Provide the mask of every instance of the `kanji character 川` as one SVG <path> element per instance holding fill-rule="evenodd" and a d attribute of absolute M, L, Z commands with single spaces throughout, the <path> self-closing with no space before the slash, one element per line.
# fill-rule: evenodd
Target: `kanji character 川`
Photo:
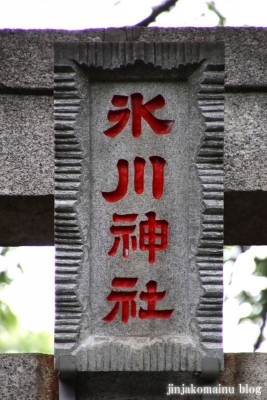
<path fill-rule="evenodd" d="M 117 164 L 118 174 L 119 176 L 117 188 L 113 191 L 109 192 L 102 192 L 103 198 L 108 202 L 116 202 L 122 199 L 126 195 L 128 188 L 129 169 L 129 165 L 128 160 L 120 159 Z M 150 156 L 149 159 L 152 165 L 153 172 L 152 185 L 152 194 L 155 199 L 160 199 L 162 196 L 164 188 L 164 166 L 166 165 L 166 161 L 162 157 L 158 156 Z M 144 190 L 144 173 L 146 161 L 140 157 L 135 157 L 134 162 L 134 189 L 137 194 L 142 194 Z"/>
<path fill-rule="evenodd" d="M 164 107 L 165 105 L 165 100 L 162 95 L 159 94 L 143 105 L 143 96 L 139 93 L 135 93 L 131 95 L 132 111 L 132 132 L 134 137 L 136 138 L 140 136 L 142 132 L 141 126 L 141 119 L 143 118 L 149 125 L 156 134 L 168 134 L 171 130 L 175 120 L 164 120 L 156 118 L 151 112 Z M 117 136 L 124 128 L 129 120 L 130 112 L 128 108 L 117 110 L 109 110 L 107 118 L 108 118 L 109 122 L 117 122 L 117 123 L 103 132 L 107 137 L 113 138 Z M 125 107 L 128 102 L 128 96 L 120 95 L 114 95 L 111 102 L 115 107 Z"/>

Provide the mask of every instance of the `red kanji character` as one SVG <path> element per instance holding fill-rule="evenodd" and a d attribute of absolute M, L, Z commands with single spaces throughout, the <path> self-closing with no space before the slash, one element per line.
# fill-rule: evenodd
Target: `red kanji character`
<path fill-rule="evenodd" d="M 154 198 L 158 199 L 162 197 L 164 186 L 164 168 L 166 161 L 162 157 L 158 156 L 153 156 L 149 158 L 151 162 L 153 171 L 152 193 Z M 134 170 L 135 168 L 134 182 L 135 192 L 138 194 L 142 194 L 144 190 L 144 174 L 145 162 L 144 158 L 136 157 L 134 161 Z"/>
<path fill-rule="evenodd" d="M 167 248 L 168 242 L 168 222 L 165 220 L 156 220 L 156 213 L 151 211 L 145 214 L 149 221 L 140 221 L 140 249 L 149 251 L 149 263 L 155 263 L 155 251 L 163 250 Z M 155 229 L 159 229 L 160 231 L 158 234 Z M 161 243 L 156 243 L 157 238 Z"/>
<path fill-rule="evenodd" d="M 137 225 L 129 225 L 127 226 L 123 225 L 119 226 L 111 225 L 110 232 L 114 235 L 122 235 L 123 249 L 123 257 L 128 259 L 129 255 L 129 237 L 134 231 Z M 139 214 L 127 214 L 123 215 L 115 214 L 113 216 L 113 222 L 134 222 Z M 121 237 L 115 236 L 114 242 L 112 247 L 108 253 L 109 256 L 114 256 L 118 249 L 120 243 Z M 132 248 L 135 251 L 137 247 L 137 241 L 135 236 L 131 236 Z"/>
<path fill-rule="evenodd" d="M 135 192 L 138 194 L 142 194 L 144 190 L 144 171 L 146 162 L 143 158 L 139 157 L 136 157 L 134 160 L 134 184 Z"/>
<path fill-rule="evenodd" d="M 165 101 L 162 95 L 158 95 L 143 105 L 143 96 L 139 93 L 135 93 L 131 95 L 132 109 L 132 132 L 134 137 L 138 137 L 142 134 L 141 125 L 141 118 L 144 118 L 145 120 L 156 134 L 166 134 L 170 132 L 174 123 L 174 120 L 164 120 L 156 118 L 151 112 L 152 111 L 163 108 L 165 105 Z M 120 110 L 109 110 L 108 115 L 108 120 L 111 122 L 116 122 L 118 123 L 103 132 L 103 133 L 109 137 L 114 138 L 123 130 L 129 120 L 130 112 L 129 108 L 125 108 Z M 118 95 L 114 95 L 111 102 L 115 107 L 123 107 L 127 105 L 128 101 L 128 96 Z"/>
<path fill-rule="evenodd" d="M 142 132 L 141 125 L 141 118 L 142 116 L 156 134 L 166 134 L 170 132 L 174 123 L 174 120 L 162 120 L 155 117 L 150 111 L 152 111 L 163 108 L 165 105 L 165 101 L 162 95 L 158 95 L 143 105 L 143 95 L 139 93 L 135 93 L 131 95 L 132 103 L 132 132 L 134 137 L 139 137 Z"/>
<path fill-rule="evenodd" d="M 108 202 L 116 202 L 122 199 L 126 195 L 128 188 L 129 169 L 128 160 L 120 159 L 117 164 L 118 174 L 119 176 L 117 188 L 111 192 L 102 192 L 102 197 Z M 151 162 L 153 171 L 152 193 L 155 199 L 160 199 L 163 193 L 164 185 L 164 168 L 166 161 L 162 157 L 158 156 L 153 156 L 149 158 Z M 134 160 L 134 186 L 136 194 L 142 194 L 144 190 L 144 172 L 146 161 L 140 157 L 136 157 Z"/>
<path fill-rule="evenodd" d="M 164 185 L 164 167 L 166 163 L 166 162 L 162 157 L 158 156 L 153 156 L 149 158 L 152 164 L 153 170 L 153 178 L 152 189 L 153 197 L 157 199 L 160 199 L 163 193 Z"/>
<path fill-rule="evenodd" d="M 118 171 L 119 177 L 119 181 L 117 187 L 114 191 L 110 192 L 102 192 L 102 195 L 107 202 L 116 202 L 120 200 L 126 195 L 128 188 L 128 161 L 121 159 L 120 159 L 117 164 Z"/>
<path fill-rule="evenodd" d="M 166 294 L 166 291 L 161 292 L 157 292 L 157 282 L 152 280 L 146 284 L 147 290 L 147 292 L 141 292 L 140 296 L 139 296 L 142 301 L 144 301 L 148 302 L 148 310 L 144 310 L 141 306 L 139 312 L 139 318 L 141 319 L 154 318 L 170 318 L 174 310 L 155 310 L 155 303 L 156 301 L 160 301 L 164 299 Z"/>
<path fill-rule="evenodd" d="M 130 114 L 130 110 L 127 108 L 119 110 L 109 110 L 107 119 L 108 118 L 109 122 L 118 122 L 118 123 L 103 132 L 106 136 L 113 138 L 115 137 L 123 130 L 127 123 L 129 119 Z M 122 107 L 127 105 L 128 100 L 128 96 L 118 95 L 114 95 L 111 101 L 114 106 L 118 107 Z"/>
<path fill-rule="evenodd" d="M 117 302 L 113 308 L 107 316 L 102 319 L 106 322 L 111 322 L 117 315 L 119 310 L 120 302 L 122 303 L 122 322 L 127 324 L 129 317 L 129 306 L 131 302 L 131 317 L 136 318 L 136 304 L 134 300 L 138 291 L 132 291 L 128 292 L 126 291 L 116 292 L 112 290 L 107 299 L 110 302 Z M 112 287 L 123 288 L 133 288 L 136 284 L 139 278 L 114 278 L 112 281 Z"/>

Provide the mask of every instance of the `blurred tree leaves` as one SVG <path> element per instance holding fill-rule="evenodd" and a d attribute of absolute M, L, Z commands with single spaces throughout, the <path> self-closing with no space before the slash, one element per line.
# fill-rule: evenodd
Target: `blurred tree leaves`
<path fill-rule="evenodd" d="M 240 323 L 245 320 L 249 320 L 253 323 L 258 325 L 260 328 L 260 333 L 256 342 L 254 346 L 254 351 L 256 351 L 260 346 L 262 342 L 266 339 L 264 335 L 264 329 L 266 321 L 267 315 L 267 288 L 260 291 L 258 295 L 254 296 L 250 293 L 246 291 L 241 291 L 238 297 L 241 303 L 247 302 L 252 306 L 252 310 L 250 314 L 244 318 L 240 318 Z M 253 273 L 254 276 L 267 278 L 267 258 L 263 259 L 263 260 L 256 257 L 255 256 L 254 260 L 256 267 Z"/>
<path fill-rule="evenodd" d="M 23 273 L 22 267 L 18 264 L 12 266 L 8 260 L 10 252 L 14 251 L 14 248 L 0 248 L 0 352 L 36 352 L 53 354 L 53 336 L 45 332 L 41 332 L 35 333 L 20 327 L 18 319 L 8 304 L 1 300 L 1 290 L 8 285 L 12 285 L 15 275 Z M 261 345 L 267 338 L 265 326 L 267 315 L 267 258 L 257 257 L 257 250 L 254 257 L 253 253 L 252 265 L 251 280 L 260 278 L 266 281 L 257 292 L 240 287 L 234 294 L 234 298 L 238 301 L 239 305 L 246 305 L 248 311 L 245 316 L 239 317 L 239 324 L 248 323 L 258 327 L 258 334 L 255 340 L 254 346 L 254 350 L 261 350 Z M 239 255 L 244 255 L 247 251 L 249 255 L 251 246 L 225 246 L 225 262 L 232 265 L 237 259 Z M 243 261 L 241 264 L 241 274 L 243 270 Z M 231 267 L 232 271 L 236 268 Z"/>
<path fill-rule="evenodd" d="M 266 325 L 267 315 L 267 258 L 260 258 L 256 256 L 252 259 L 255 266 L 254 270 L 251 274 L 251 279 L 260 278 L 266 279 L 266 282 L 262 284 L 262 289 L 255 293 L 255 290 L 248 290 L 243 289 L 239 291 L 239 293 L 234 296 L 238 301 L 239 305 L 247 305 L 248 314 L 239 318 L 239 324 L 246 323 L 250 323 L 259 327 L 259 333 L 254 343 L 254 351 L 258 350 L 263 342 L 267 339 L 264 333 L 264 329 Z M 236 262 L 238 256 L 250 251 L 251 246 L 225 246 L 225 262 Z"/>
<path fill-rule="evenodd" d="M 1 332 L 4 328 L 7 332 L 17 327 L 18 323 L 16 315 L 13 313 L 8 304 L 0 300 L 0 326 Z M 9 275 L 8 264 L 4 258 L 10 249 L 9 247 L 3 247 L 0 253 L 1 260 L 0 269 L 0 291 L 7 285 L 11 283 L 13 279 Z M 17 264 L 17 268 L 22 271 L 20 264 Z M 1 336 L 0 338 L 0 352 L 1 350 Z"/>
<path fill-rule="evenodd" d="M 0 353 L 12 352 L 17 353 L 27 353 L 36 352 L 49 354 L 53 354 L 53 341 L 51 335 L 45 332 L 41 332 L 35 333 L 20 327 L 18 319 L 9 306 L 9 305 L 0 299 Z M 0 249 L 0 292 L 7 285 L 13 284 L 14 266 L 17 270 L 17 272 L 23 273 L 21 265 L 17 264 L 12 266 L 7 260 L 6 256 L 9 252 L 14 250 L 14 248 L 6 247 Z M 13 268 L 13 274 L 11 271 Z"/>

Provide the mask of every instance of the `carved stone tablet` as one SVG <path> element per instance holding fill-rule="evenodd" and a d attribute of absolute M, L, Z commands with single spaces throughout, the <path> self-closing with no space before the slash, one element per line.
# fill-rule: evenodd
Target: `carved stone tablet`
<path fill-rule="evenodd" d="M 77 371 L 149 371 L 180 370 L 201 371 L 203 357 L 218 357 L 222 366 L 222 257 L 223 235 L 223 115 L 224 93 L 224 53 L 222 43 L 163 43 L 130 42 L 126 43 L 56 43 L 55 49 L 56 212 L 55 217 L 56 257 L 56 317 L 55 352 L 57 369 L 60 354 L 76 356 Z"/>

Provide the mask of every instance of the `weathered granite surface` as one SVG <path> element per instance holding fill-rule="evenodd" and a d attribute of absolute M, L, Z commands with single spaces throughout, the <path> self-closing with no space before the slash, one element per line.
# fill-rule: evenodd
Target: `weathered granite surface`
<path fill-rule="evenodd" d="M 160 400 L 166 397 L 166 383 L 172 383 L 176 386 L 190 386 L 191 383 L 196 386 L 200 386 L 205 383 L 201 378 L 200 374 L 192 374 L 184 372 L 175 373 L 171 372 L 151 373 L 118 373 L 80 373 L 77 382 L 77 400 L 99 400 L 112 399 L 127 400 L 131 398 L 138 400 Z M 219 400 L 250 400 L 255 399 L 266 400 L 267 396 L 267 387 L 266 383 L 267 375 L 266 368 L 267 362 L 267 358 L 266 354 L 255 353 L 247 354 L 224 354 L 225 370 L 220 374 L 219 383 L 221 386 L 234 387 L 235 395 L 229 395 L 224 394 L 219 396 Z M 261 394 L 239 394 L 239 384 L 245 385 L 246 384 L 254 388 L 260 388 Z M 202 396 L 194 395 L 177 396 L 169 397 L 190 400 L 200 400 Z M 206 383 L 207 387 L 210 384 Z"/>
<path fill-rule="evenodd" d="M 54 193 L 54 161 L 53 118 L 53 99 L 49 96 L 23 96 L 1 95 L 0 100 L 0 113 L 1 133 L 0 138 L 1 152 L 0 165 L 2 173 L 0 184 L 0 195 L 45 195 Z M 225 154 L 224 158 L 225 182 L 225 191 L 248 191 L 267 190 L 267 137 L 266 133 L 267 119 L 266 113 L 267 101 L 267 94 L 260 92 L 251 93 L 225 93 Z"/>
<path fill-rule="evenodd" d="M 234 354 L 225 354 L 225 369 L 219 380 L 220 384 L 223 386 L 236 386 L 237 388 L 234 396 L 228 395 L 221 395 L 219 400 L 252 400 L 256 399 L 265 400 L 267 397 L 267 353 L 236 353 Z M 251 394 L 239 393 L 239 383 L 244 387 L 246 383 L 249 387 L 261 387 L 261 395 Z"/>
<path fill-rule="evenodd" d="M 0 184 L 0 191 L 1 195 L 45 195 L 53 194 L 54 180 L 53 174 L 54 170 L 54 149 L 53 114 L 53 101 L 52 97 L 43 96 L 15 95 L 1 95 L 0 98 L 0 149 L 1 153 L 0 160 L 1 177 Z"/>
<path fill-rule="evenodd" d="M 76 400 L 126 400 L 130 399 L 141 400 L 160 400 L 166 397 L 167 386 L 170 382 L 177 386 L 183 384 L 188 385 L 192 384 L 197 385 L 203 384 L 199 373 L 182 372 L 178 373 L 170 372 L 144 373 L 136 372 L 94 372 L 79 373 L 76 383 Z M 53 356 L 37 354 L 0 354 L 0 400 L 58 400 L 58 378 L 53 366 Z M 221 395 L 218 400 L 266 400 L 267 396 L 267 355 L 263 353 L 242 353 L 240 354 L 224 354 L 225 368 L 219 379 L 219 383 L 223 386 L 235 386 L 247 384 L 254 387 L 262 387 L 260 396 L 248 394 L 237 394 L 229 396 Z M 181 396 L 185 400 L 201 400 L 201 396 Z"/>
<path fill-rule="evenodd" d="M 253 93 L 227 93 L 225 105 L 225 155 L 224 159 L 225 183 L 225 190 L 229 191 L 233 190 L 237 191 L 254 191 L 256 190 L 267 191 L 267 115 L 266 111 L 267 107 L 267 93 L 255 92 Z"/>
<path fill-rule="evenodd" d="M 0 33 L 0 53 L 1 57 L 0 72 L 0 90 L 8 92 L 11 89 L 33 88 L 38 89 L 45 89 L 46 93 L 49 88 L 52 95 L 53 86 L 53 56 L 54 40 L 62 41 L 69 40 L 81 40 L 88 41 L 93 40 L 100 41 L 104 39 L 103 30 L 96 31 L 92 30 L 76 32 L 53 30 L 2 30 Z"/>
<path fill-rule="evenodd" d="M 54 370 L 53 361 L 53 355 L 33 354 L 0 354 L 0 396 L 1 400 L 58 400 L 58 381 L 57 374 Z"/>
<path fill-rule="evenodd" d="M 243 191 L 266 190 L 267 185 L 266 132 L 266 94 L 256 91 L 267 86 L 265 71 L 267 53 L 264 50 L 267 34 L 265 29 L 248 28 L 172 29 L 137 28 L 129 29 L 89 30 L 77 32 L 57 31 L 19 31 L 6 30 L 0 31 L 0 51 L 2 62 L 0 66 L 0 92 L 11 94 L 0 97 L 0 116 L 1 130 L 0 143 L 2 147 L 0 163 L 2 174 L 0 185 L 0 194 L 13 195 L 53 194 L 53 121 L 52 98 L 53 76 L 53 40 L 113 41 L 118 40 L 160 40 L 164 41 L 181 40 L 225 40 L 226 64 L 226 85 L 235 86 L 235 93 L 226 91 L 225 118 L 225 190 Z M 28 90 L 28 94 L 38 93 L 46 94 L 49 96 L 12 96 L 11 93 L 21 94 Z M 244 92 L 244 87 L 253 92 Z"/>
<path fill-rule="evenodd" d="M 221 40 L 225 42 L 226 86 L 246 85 L 250 86 L 266 86 L 266 69 L 267 55 L 266 51 L 267 29 L 263 28 L 229 28 L 220 27 L 216 28 L 188 28 L 168 29 L 159 28 L 152 29 L 147 28 L 142 30 L 138 40 L 151 40 L 166 41 L 179 40 L 184 41 Z"/>
<path fill-rule="evenodd" d="M 265 243 L 265 219 L 264 207 L 258 205 L 266 204 L 259 191 L 266 190 L 267 185 L 266 172 L 267 168 L 266 149 L 266 96 L 265 92 L 266 82 L 264 65 L 265 55 L 263 46 L 267 30 L 252 28 L 180 29 L 159 29 L 136 28 L 134 29 L 116 29 L 74 32 L 60 31 L 39 31 L 5 30 L 1 31 L 0 54 L 3 61 L 0 66 L 0 92 L 10 94 L 0 96 L 0 114 L 1 132 L 0 136 L 1 150 L 0 164 L 1 170 L 0 194 L 10 196 L 33 196 L 53 194 L 53 156 L 54 152 L 53 133 L 52 81 L 53 75 L 53 40 L 83 40 L 94 41 L 135 40 L 139 37 L 143 40 L 153 39 L 157 33 L 161 33 L 161 40 L 172 40 L 177 35 L 189 39 L 226 38 L 226 57 L 227 83 L 236 86 L 231 93 L 227 87 L 225 111 L 225 191 L 243 191 L 250 192 L 249 197 L 241 200 L 231 193 L 226 199 L 226 243 Z M 12 238 L 12 243 L 26 244 L 33 243 L 52 243 L 53 233 L 34 234 L 32 229 L 22 232 L 18 225 L 13 225 L 13 234 L 9 227 L 10 209 L 6 200 L 1 205 L 1 220 L 5 227 L 0 231 L 7 234 L 5 238 Z M 33 211 L 40 212 L 33 199 L 28 209 L 29 217 L 23 212 L 26 221 L 32 219 Z M 28 89 L 28 96 L 12 96 L 11 93 L 23 94 Z M 48 94 L 41 96 L 33 96 L 37 93 Z M 230 51 L 229 42 L 235 52 Z M 249 221 L 243 214 L 250 215 Z M 257 204 L 256 211 L 252 204 Z M 51 219 L 53 210 L 49 214 Z M 257 230 L 256 236 L 252 233 Z"/>
<path fill-rule="evenodd" d="M 226 86 L 246 85 L 251 86 L 266 86 L 266 72 L 267 54 L 265 50 L 267 41 L 267 29 L 261 28 L 134 28 L 124 28 L 120 29 L 107 29 L 76 31 L 48 30 L 0 30 L 0 53 L 1 57 L 0 74 L 0 90 L 30 88 L 52 90 L 53 86 L 53 41 L 73 41 L 77 40 L 88 41 L 129 41 L 133 40 L 146 41 L 225 41 L 226 73 Z"/>

